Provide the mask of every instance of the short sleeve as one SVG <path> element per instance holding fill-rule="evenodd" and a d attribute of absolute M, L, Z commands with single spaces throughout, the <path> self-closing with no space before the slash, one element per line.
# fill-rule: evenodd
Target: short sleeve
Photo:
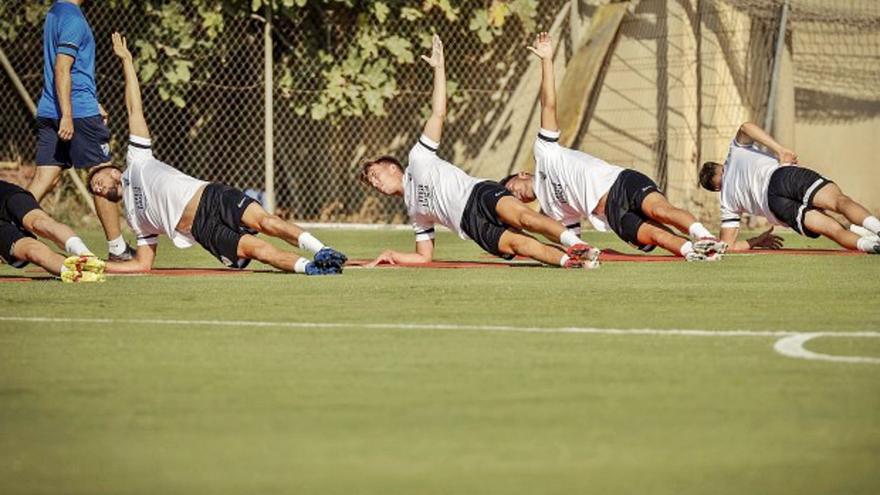
<path fill-rule="evenodd" d="M 741 217 L 740 213 L 733 210 L 725 205 L 722 200 L 721 209 L 721 228 L 739 228 L 740 226 Z"/>
<path fill-rule="evenodd" d="M 435 239 L 435 229 L 434 222 L 419 215 L 418 215 L 412 219 L 412 225 L 415 235 L 416 242 L 420 242 Z"/>
<path fill-rule="evenodd" d="M 534 146 L 534 152 L 536 160 L 541 161 L 559 153 L 561 149 L 558 143 L 561 133 L 560 131 L 551 131 L 541 128 L 537 136 Z"/>
<path fill-rule="evenodd" d="M 154 245 L 158 243 L 158 234 L 148 234 L 144 235 L 137 235 L 137 245 L 140 246 L 150 245 Z"/>
<path fill-rule="evenodd" d="M 566 229 L 573 232 L 577 235 L 581 235 L 581 223 L 580 218 L 572 217 L 565 217 L 561 221 Z"/>
<path fill-rule="evenodd" d="M 130 135 L 127 156 L 128 163 L 136 162 L 141 160 L 150 159 L 153 157 L 150 139 L 132 135 Z"/>
<path fill-rule="evenodd" d="M 62 18 L 58 28 L 57 49 L 57 53 L 61 53 L 76 58 L 79 51 L 85 40 L 88 27 L 82 18 L 74 16 L 67 16 Z"/>
<path fill-rule="evenodd" d="M 428 157 L 426 156 L 434 157 L 436 156 L 439 144 L 430 139 L 426 136 L 422 135 L 411 149 L 409 155 L 409 161 L 412 162 L 420 157 Z"/>

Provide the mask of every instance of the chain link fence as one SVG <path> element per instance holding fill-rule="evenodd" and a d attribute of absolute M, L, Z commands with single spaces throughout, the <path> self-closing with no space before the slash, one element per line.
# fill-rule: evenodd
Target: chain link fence
<path fill-rule="evenodd" d="M 763 121 L 782 0 L 644 0 L 635 4 L 623 23 L 616 48 L 611 55 L 596 106 L 579 147 L 610 162 L 648 172 L 678 203 L 714 212 L 712 199 L 696 189 L 696 171 L 701 159 L 720 158 L 740 122 L 747 120 Z M 273 110 L 276 203 L 280 213 L 300 220 L 346 222 L 404 222 L 403 204 L 395 198 L 381 198 L 362 189 L 353 175 L 364 157 L 391 152 L 403 158 L 419 133 L 428 109 L 432 79 L 430 71 L 417 57 L 415 63 L 398 66 L 397 94 L 386 106 L 387 115 L 315 120 L 297 111 L 318 89 L 312 60 L 296 60 L 298 77 L 291 90 L 276 89 Z M 155 84 L 143 84 L 145 107 L 157 157 L 189 174 L 261 194 L 264 180 L 263 18 L 240 16 L 228 21 L 222 33 L 224 50 L 211 62 L 210 76 L 189 83 L 184 108 L 162 99 Z M 880 2 L 865 0 L 838 2 L 791 0 L 788 44 L 793 60 L 797 119 L 848 120 L 880 116 Z M 508 29 L 489 45 L 447 23 L 437 23 L 446 48 L 447 73 L 453 83 L 441 154 L 467 169 L 496 179 L 513 167 L 513 163 L 486 163 L 487 142 L 516 142 L 502 120 L 521 80 L 531 76 L 524 47 L 532 35 L 521 28 Z M 110 33 L 116 29 L 133 36 L 149 33 L 141 2 L 132 2 L 124 9 L 93 1 L 84 8 L 97 40 L 97 67 L 100 98 L 111 114 L 114 160 L 122 161 L 127 133 L 121 73 L 109 46 Z M 0 102 L 6 114 L 0 121 L 0 161 L 12 167 L 31 163 L 34 152 L 33 120 L 6 76 L 0 84 Z M 38 100 L 42 84 L 41 28 L 20 31 L 14 43 L 1 45 L 33 100 Z M 570 5 L 570 0 L 541 0 L 537 28 L 545 31 Z M 288 45 L 302 42 L 297 26 L 276 26 L 275 53 L 282 53 Z M 603 1 L 580 1 L 577 11 L 588 18 Z M 327 25 L 328 40 L 345 35 L 346 25 Z M 560 38 L 569 45 L 570 24 L 562 23 Z"/>

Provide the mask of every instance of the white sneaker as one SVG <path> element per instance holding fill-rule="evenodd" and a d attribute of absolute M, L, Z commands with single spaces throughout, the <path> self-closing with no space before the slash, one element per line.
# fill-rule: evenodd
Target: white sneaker
<path fill-rule="evenodd" d="M 718 256 L 710 261 L 720 260 L 728 247 L 727 243 L 721 241 L 713 237 L 703 238 L 693 241 L 693 245 L 694 251 L 705 256 L 708 261 L 711 256 Z"/>
<path fill-rule="evenodd" d="M 704 255 L 695 251 L 691 251 L 685 256 L 686 262 L 703 262 L 708 261 L 707 257 Z"/>

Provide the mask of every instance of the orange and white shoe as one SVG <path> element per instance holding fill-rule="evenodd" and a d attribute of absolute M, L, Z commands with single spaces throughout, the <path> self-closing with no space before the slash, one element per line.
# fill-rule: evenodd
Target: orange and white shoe
<path fill-rule="evenodd" d="M 602 252 L 598 249 L 585 243 L 579 243 L 571 246 L 566 250 L 566 253 L 570 258 L 579 260 L 584 268 L 591 269 L 599 268 L 600 265 L 599 258 Z"/>

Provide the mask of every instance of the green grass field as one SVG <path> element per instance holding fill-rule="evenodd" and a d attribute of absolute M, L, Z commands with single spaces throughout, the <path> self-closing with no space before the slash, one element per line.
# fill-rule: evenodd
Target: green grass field
<path fill-rule="evenodd" d="M 496 493 L 749 494 L 880 494 L 880 365 L 797 360 L 776 353 L 772 335 L 578 334 L 551 331 L 564 327 L 839 332 L 880 330 L 880 257 L 735 255 L 715 264 L 659 263 L 609 263 L 592 272 L 539 268 L 477 269 L 351 269 L 340 277 L 309 277 L 270 273 L 186 277 L 118 276 L 101 285 L 72 285 L 43 281 L 0 284 L 0 493 L 91 494 L 359 493 L 370 494 Z M 411 233 L 326 231 L 318 236 L 356 258 L 369 258 L 385 247 L 410 248 Z M 824 337 L 809 342 L 806 349 L 824 354 L 880 357 L 880 338 Z M 158 257 L 160 267 L 220 267 L 200 248 L 182 251 L 163 243 Z M 482 259 L 477 247 L 442 233 L 438 238 L 438 259 Z M 547 333 L 475 330 L 485 325 L 547 329 Z M 831 247 L 829 243 L 787 236 L 792 247 Z M 627 250 L 609 236 L 587 236 L 601 246 Z M 406 324 L 459 326 L 443 330 L 389 326 Z M 0 266 L 0 277 L 20 276 L 22 272 Z M 90 245 L 102 246 L 94 232 Z"/>

